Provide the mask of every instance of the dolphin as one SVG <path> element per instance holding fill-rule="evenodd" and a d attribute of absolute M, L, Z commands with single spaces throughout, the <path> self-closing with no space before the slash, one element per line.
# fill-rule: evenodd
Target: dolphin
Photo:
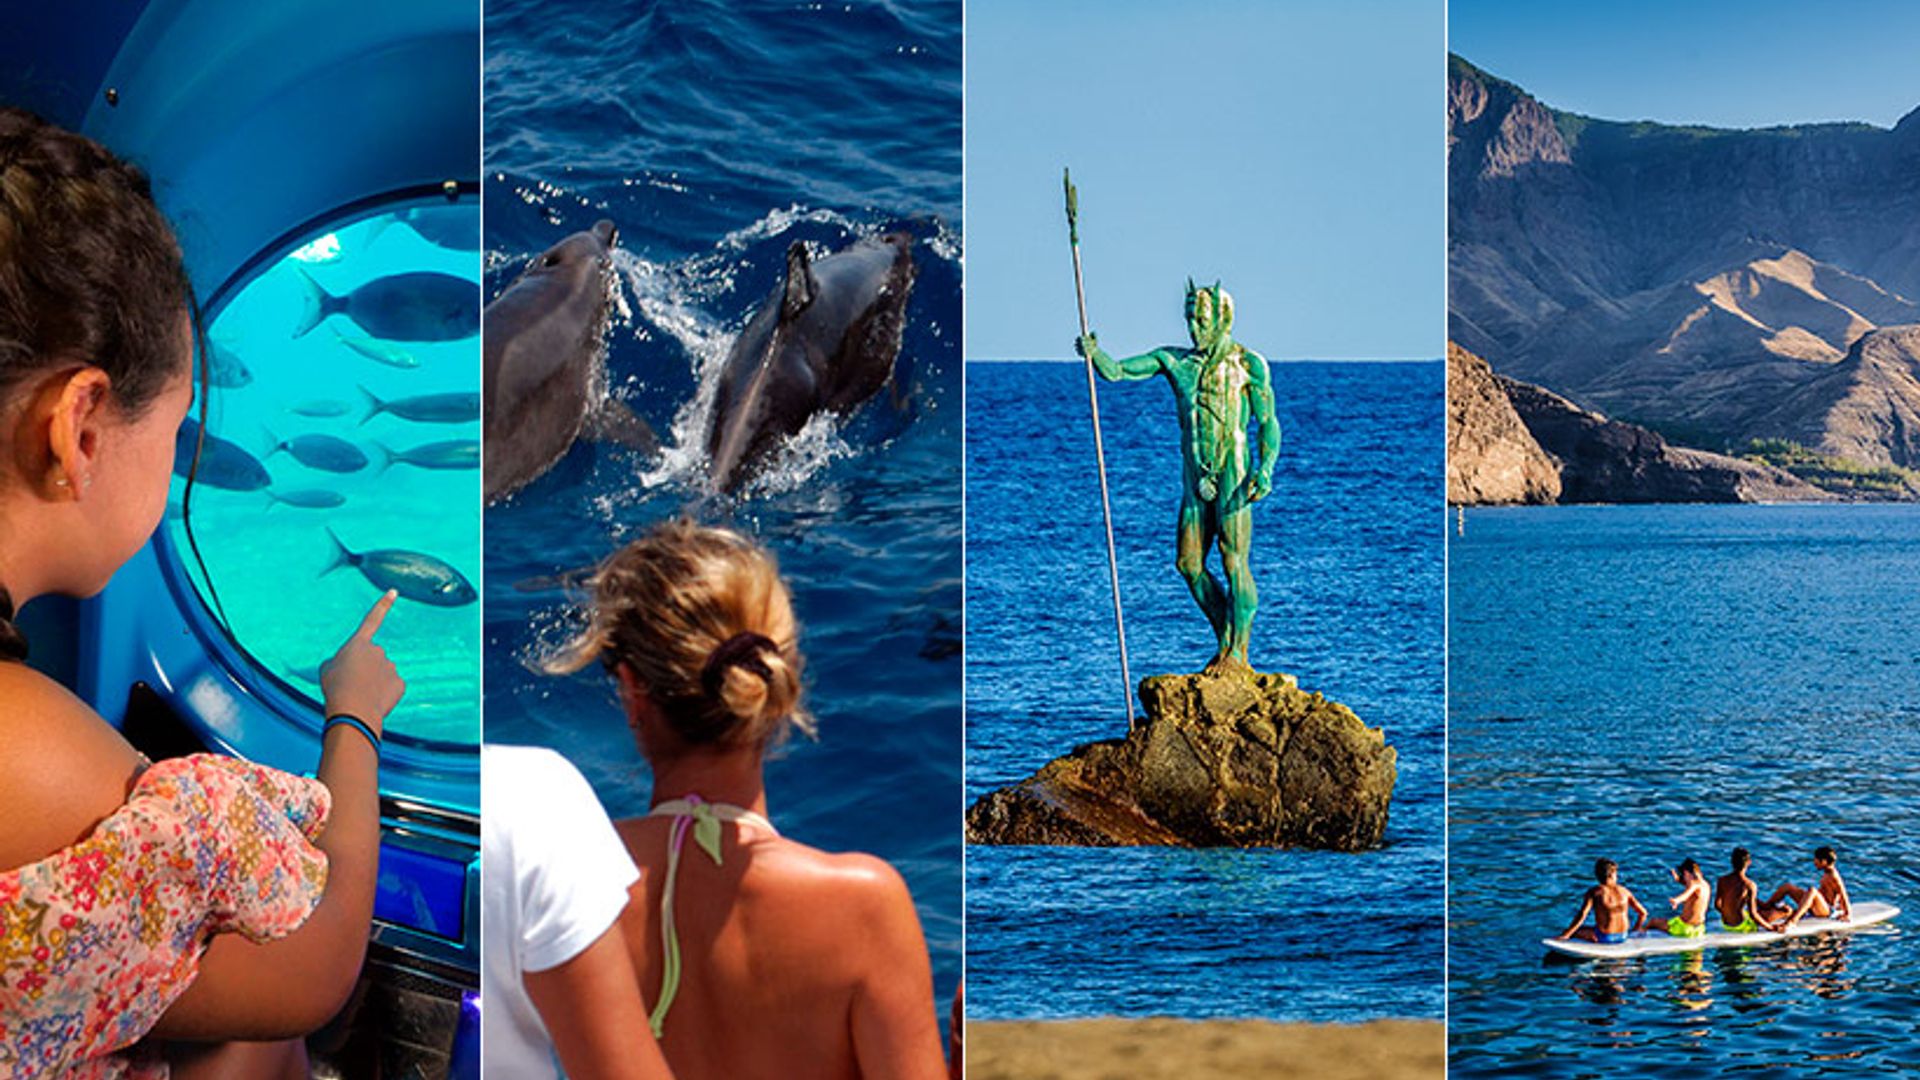
<path fill-rule="evenodd" d="M 606 391 L 604 336 L 611 312 L 612 250 L 618 236 L 612 221 L 600 220 L 591 229 L 570 235 L 539 256 L 483 313 L 483 399 L 484 499 L 490 503 L 518 491 L 556 465 L 584 430 L 645 449 L 656 444 L 651 430 Z"/>
<path fill-rule="evenodd" d="M 814 261 L 799 240 L 788 248 L 784 279 L 747 323 L 729 353 L 718 382 L 709 425 L 709 474 L 715 490 L 728 491 L 748 479 L 768 454 L 817 412 L 846 413 L 878 392 L 890 379 L 902 344 L 906 308 L 915 275 L 910 235 L 894 233 L 860 241 L 845 250 Z"/>

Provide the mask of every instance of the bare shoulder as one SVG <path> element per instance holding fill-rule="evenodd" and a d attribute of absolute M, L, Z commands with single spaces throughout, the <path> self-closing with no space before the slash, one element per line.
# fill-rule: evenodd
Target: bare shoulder
<path fill-rule="evenodd" d="M 783 840 L 768 851 L 770 868 L 776 868 L 795 886 L 830 896 L 841 902 L 864 905 L 881 905 L 901 900 L 911 903 L 904 879 L 888 862 L 875 856 L 859 852 L 836 853 L 823 851 L 795 841 Z"/>
<path fill-rule="evenodd" d="M 0 741 L 8 749 L 0 755 L 0 823 L 0 867 L 11 868 L 40 859 L 83 838 L 100 820 L 124 802 L 129 787 L 143 761 L 124 739 L 76 696 L 51 679 L 21 664 L 0 664 Z"/>

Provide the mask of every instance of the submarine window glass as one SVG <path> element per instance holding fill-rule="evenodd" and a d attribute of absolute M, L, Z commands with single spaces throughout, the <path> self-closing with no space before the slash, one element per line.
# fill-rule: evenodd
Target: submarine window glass
<path fill-rule="evenodd" d="M 477 744 L 480 631 L 476 577 L 479 564 L 479 225 L 477 204 L 412 204 L 340 218 L 223 290 L 206 330 L 207 425 L 190 501 L 183 499 L 198 434 L 199 402 L 180 431 L 163 553 L 192 584 L 207 617 L 252 668 L 319 709 L 319 670 L 386 588 L 400 594 L 377 637 L 407 683 L 407 695 L 387 720 L 388 734 L 426 743 Z M 185 514 L 201 556 L 192 555 Z"/>

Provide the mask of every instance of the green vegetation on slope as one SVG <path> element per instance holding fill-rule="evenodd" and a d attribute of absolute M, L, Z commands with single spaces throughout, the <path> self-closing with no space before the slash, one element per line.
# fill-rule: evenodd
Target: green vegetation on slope
<path fill-rule="evenodd" d="M 1920 490 L 1920 471 L 1891 466 L 1866 465 L 1849 459 L 1820 453 L 1791 440 L 1781 439 L 1755 439 L 1738 456 L 1783 469 L 1808 482 L 1829 491 L 1881 497 L 1911 497 Z"/>

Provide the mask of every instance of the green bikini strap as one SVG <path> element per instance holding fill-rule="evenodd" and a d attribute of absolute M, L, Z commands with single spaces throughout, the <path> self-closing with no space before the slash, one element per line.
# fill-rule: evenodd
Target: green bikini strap
<path fill-rule="evenodd" d="M 695 794 L 685 797 L 690 806 L 688 814 L 675 816 L 670 838 L 666 878 L 664 883 L 661 916 L 663 951 L 663 973 L 658 999 L 648 1021 L 656 1039 L 663 1037 L 664 1021 L 678 992 L 682 969 L 680 949 L 674 922 L 674 899 L 681 852 L 689 829 L 693 833 L 696 843 L 712 860 L 716 866 L 722 865 L 721 824 L 710 805 Z"/>

